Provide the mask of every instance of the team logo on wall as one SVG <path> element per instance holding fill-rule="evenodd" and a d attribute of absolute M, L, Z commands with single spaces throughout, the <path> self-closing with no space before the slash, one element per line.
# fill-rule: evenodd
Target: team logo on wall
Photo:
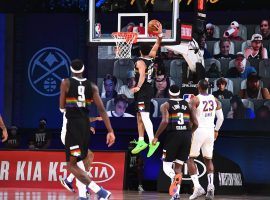
<path fill-rule="evenodd" d="M 34 54 L 30 61 L 28 68 L 28 75 L 29 81 L 33 89 L 38 93 L 45 96 L 57 96 L 60 92 L 59 87 L 60 89 L 60 84 L 63 78 L 69 77 L 70 71 L 70 60 L 66 53 L 62 50 L 58 48 L 52 47 L 47 47 L 40 50 Z"/>

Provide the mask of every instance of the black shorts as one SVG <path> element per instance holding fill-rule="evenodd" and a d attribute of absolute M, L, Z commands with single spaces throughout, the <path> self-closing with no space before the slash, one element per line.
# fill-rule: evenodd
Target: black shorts
<path fill-rule="evenodd" d="M 76 157 L 78 161 L 83 159 L 87 156 L 90 139 L 90 134 L 89 119 L 87 118 L 73 118 L 71 119 L 67 119 L 67 123 L 66 127 L 67 133 L 66 132 L 65 142 L 66 160 L 70 162 L 70 156 L 72 156 Z"/>
<path fill-rule="evenodd" d="M 164 145 L 164 149 L 163 151 L 165 155 L 164 160 L 164 161 L 169 162 L 179 161 L 186 162 L 186 161 L 188 158 L 190 150 L 191 144 L 191 140 L 192 136 L 191 131 L 169 131 L 171 132 L 167 132 L 167 136 Z"/>
<path fill-rule="evenodd" d="M 147 84 L 143 84 L 143 85 L 139 91 L 134 94 L 134 97 L 136 109 L 137 112 L 150 112 L 151 100 L 153 98 L 154 94 L 154 90 L 152 86 L 153 85 Z"/>

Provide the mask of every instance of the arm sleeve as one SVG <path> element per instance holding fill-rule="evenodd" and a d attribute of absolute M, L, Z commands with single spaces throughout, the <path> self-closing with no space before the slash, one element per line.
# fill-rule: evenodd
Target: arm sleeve
<path fill-rule="evenodd" d="M 216 115 L 217 119 L 215 127 L 215 131 L 219 131 L 220 127 L 221 127 L 224 120 L 224 117 L 222 109 L 218 109 L 220 110 L 216 110 Z"/>

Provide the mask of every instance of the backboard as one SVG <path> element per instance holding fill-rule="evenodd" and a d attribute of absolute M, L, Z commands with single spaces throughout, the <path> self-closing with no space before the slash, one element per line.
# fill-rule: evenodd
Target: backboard
<path fill-rule="evenodd" d="M 177 19 L 179 16 L 179 0 L 110 0 L 89 0 L 89 37 L 88 41 L 91 43 L 114 43 L 115 41 L 111 35 L 114 32 L 138 32 L 138 42 L 155 42 L 156 40 L 155 36 L 152 36 L 147 33 L 147 25 L 150 20 L 155 19 L 161 22 L 163 26 L 163 42 L 168 42 L 168 43 L 176 41 L 177 27 Z"/>

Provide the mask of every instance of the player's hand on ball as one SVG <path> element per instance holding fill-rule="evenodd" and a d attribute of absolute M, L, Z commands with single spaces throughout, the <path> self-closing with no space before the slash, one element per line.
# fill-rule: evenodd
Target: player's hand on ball
<path fill-rule="evenodd" d="M 153 25 L 156 27 L 157 31 L 153 31 L 153 33 L 158 35 L 158 34 L 162 33 L 162 24 L 160 23 L 156 24 L 158 25 Z"/>
<path fill-rule="evenodd" d="M 158 143 L 158 138 L 154 138 L 152 141 L 152 144 L 155 145 L 156 145 L 157 141 Z"/>
<path fill-rule="evenodd" d="M 115 140 L 115 136 L 113 132 L 108 132 L 106 139 L 106 143 L 108 146 L 109 147 L 110 147 L 114 144 Z"/>

